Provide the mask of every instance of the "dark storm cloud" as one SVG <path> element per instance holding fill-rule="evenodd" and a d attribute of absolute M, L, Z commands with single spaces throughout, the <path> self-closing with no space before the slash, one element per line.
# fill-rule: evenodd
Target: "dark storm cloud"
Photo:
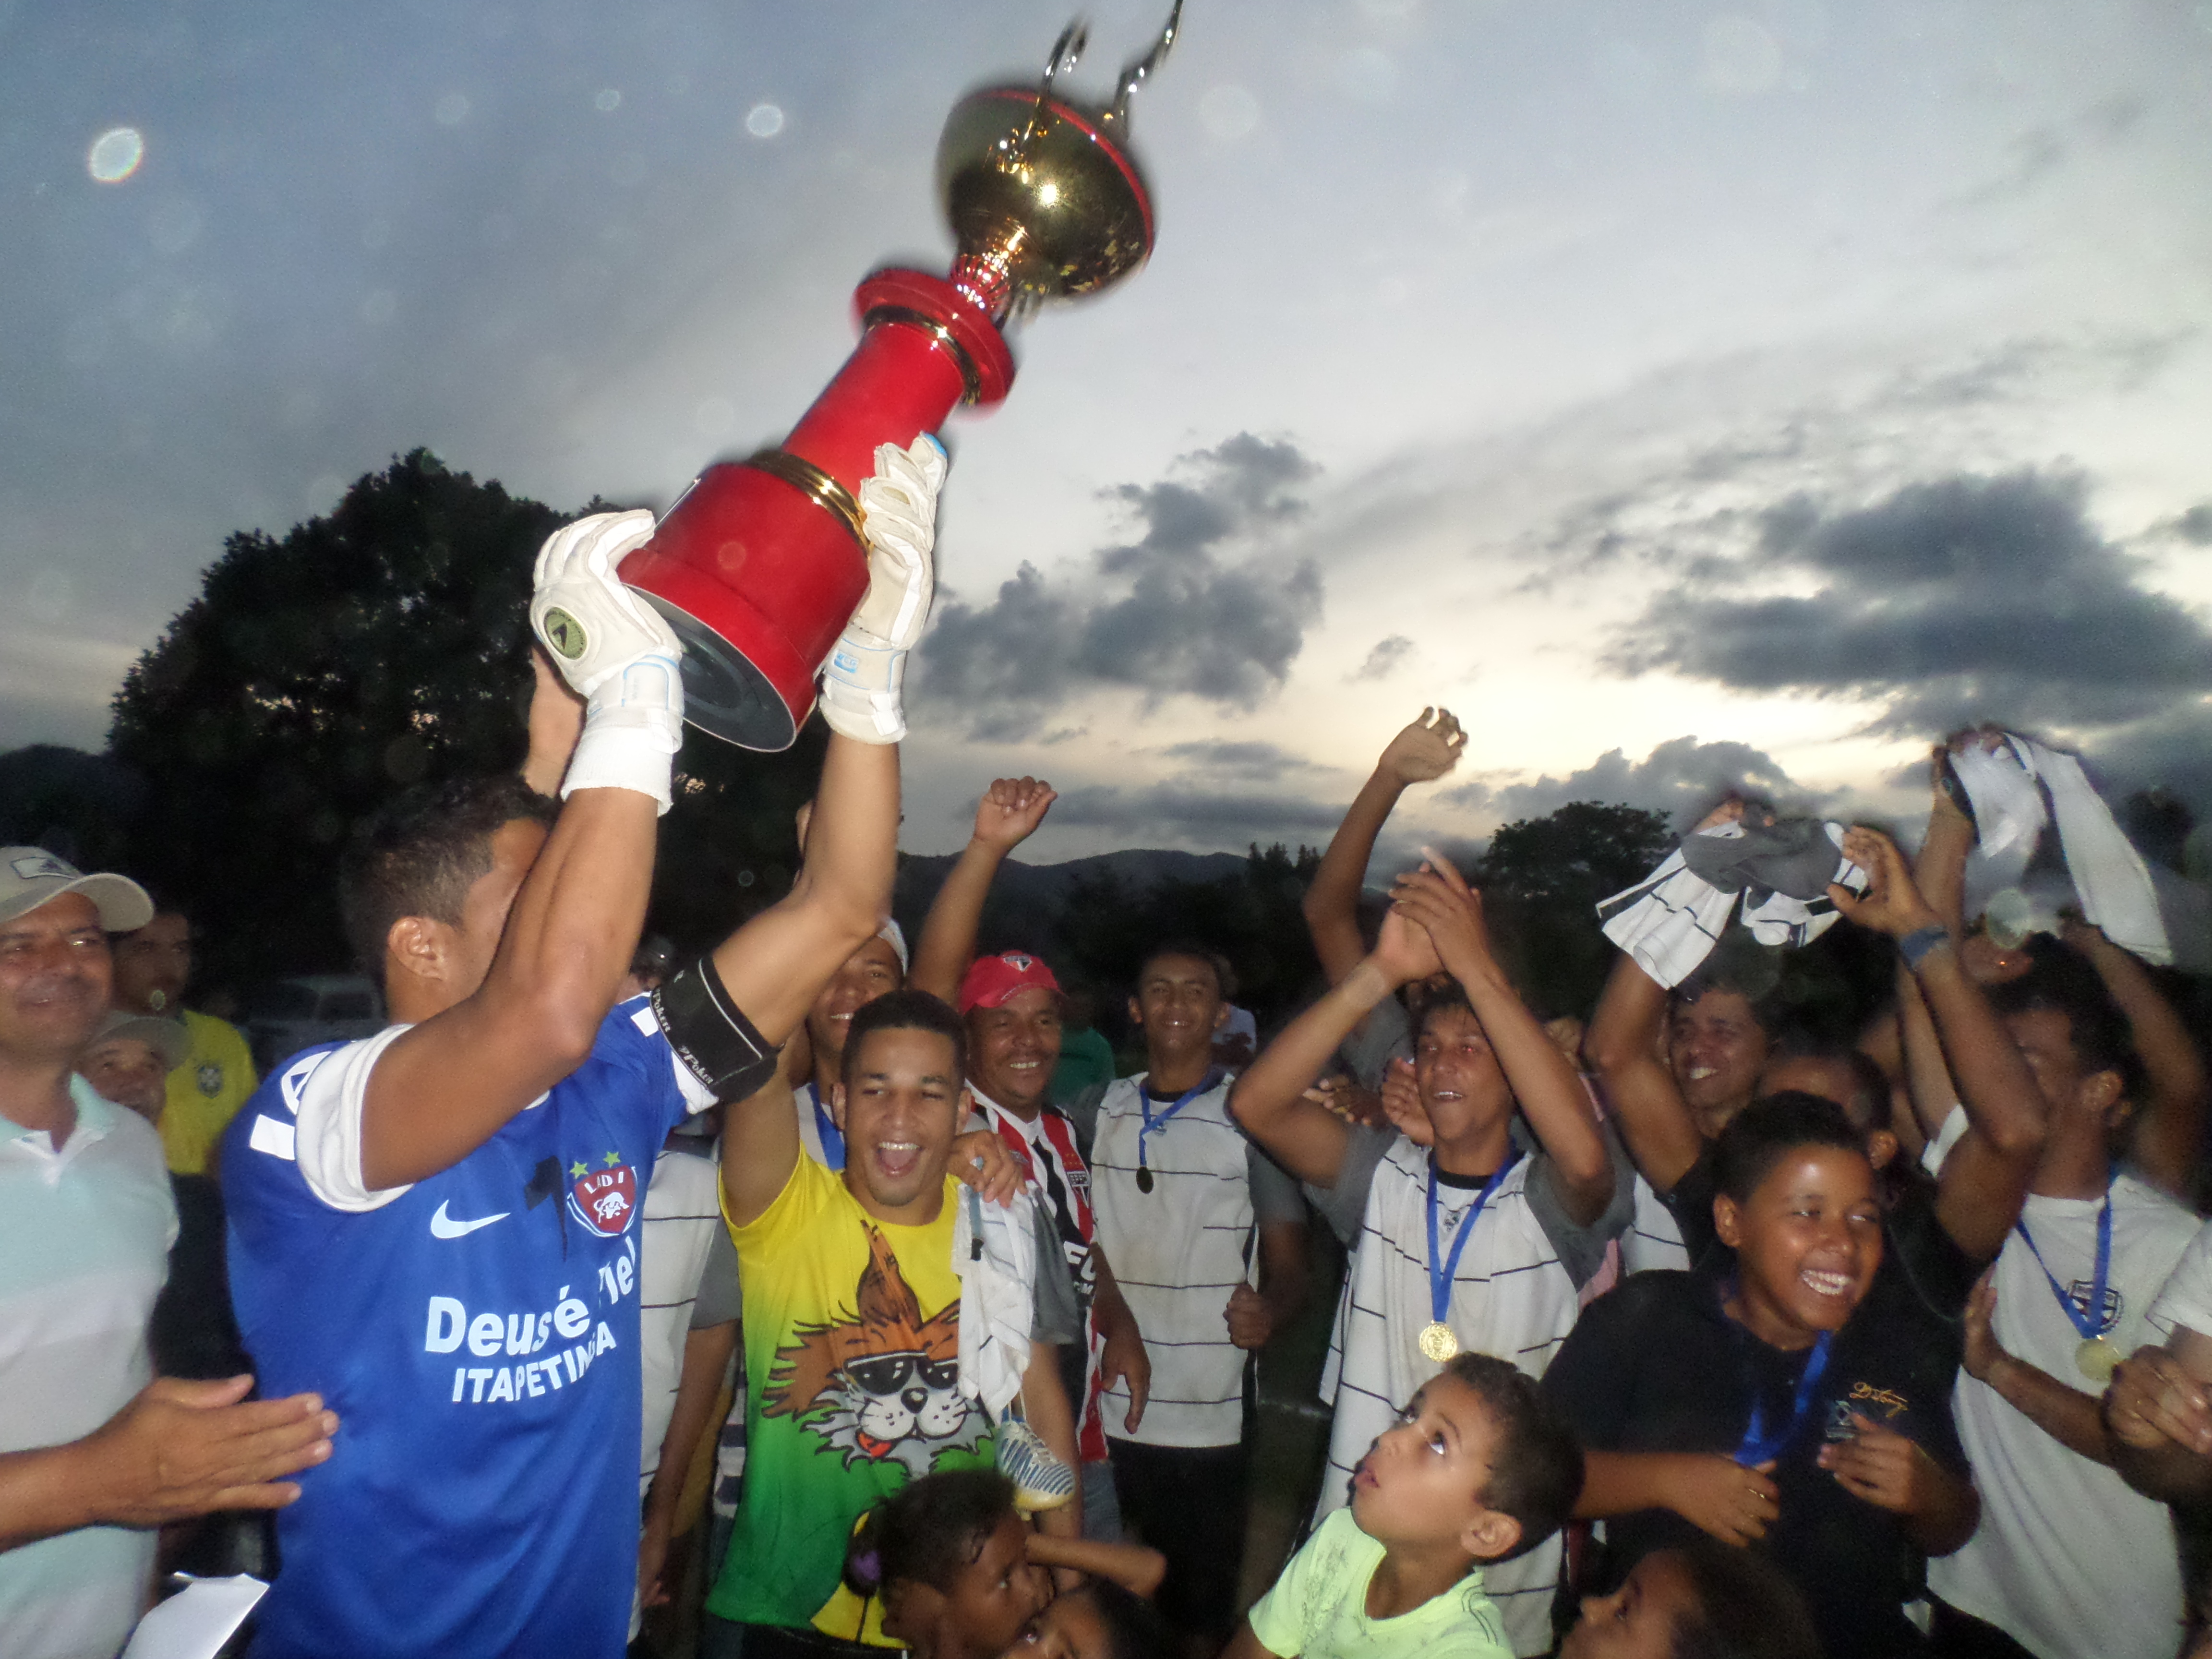
<path fill-rule="evenodd" d="M 1377 681 L 1387 678 L 1402 665 L 1415 649 L 1413 640 L 1402 635 L 1393 635 L 1377 642 L 1361 665 L 1346 678 L 1352 682 Z"/>
<path fill-rule="evenodd" d="M 963 720 L 972 738 L 1012 741 L 1035 735 L 1054 708 L 1097 686 L 1142 687 L 1152 701 L 1179 694 L 1249 709 L 1284 682 L 1322 608 L 1322 579 L 1311 560 L 1286 566 L 1267 554 L 1267 537 L 1304 511 L 1296 489 L 1318 470 L 1292 443 L 1237 434 L 1212 448 L 1182 456 L 1170 477 L 1152 484 L 1122 484 L 1105 493 L 1128 508 L 1143 532 L 1133 541 L 1098 550 L 1084 575 L 1048 577 L 1026 562 L 986 606 L 947 599 L 921 645 L 918 692 L 935 717 Z"/>
<path fill-rule="evenodd" d="M 1257 778 L 1271 778 L 1294 772 L 1314 772 L 1325 769 L 1274 744 L 1261 741 L 1211 739 L 1177 743 L 1160 751 L 1164 757 L 1182 763 L 1191 773 L 1231 774 Z"/>
<path fill-rule="evenodd" d="M 1632 675 L 1663 668 L 1742 690 L 1885 699 L 1887 729 L 1924 731 L 1982 717 L 2075 729 L 2125 722 L 2212 687 L 2212 635 L 2194 609 L 2142 585 L 2143 562 L 2109 542 L 2087 517 L 2084 481 L 2071 473 L 2027 470 L 1996 477 L 1964 475 L 1905 487 L 1868 507 L 1838 510 L 1810 497 L 1790 496 L 1764 511 L 1747 550 L 1705 561 L 1693 576 L 1657 596 L 1608 647 L 1607 665 Z M 1795 592 L 1745 591 L 1782 582 Z"/>
<path fill-rule="evenodd" d="M 2196 545 L 2212 545 L 2212 501 L 2191 507 L 2162 527 L 2181 539 Z"/>
<path fill-rule="evenodd" d="M 1782 765 L 1761 750 L 1734 740 L 1702 743 L 1691 735 L 1661 743 L 1643 760 L 1632 762 L 1617 748 L 1561 779 L 1546 775 L 1530 781 L 1502 786 L 1479 779 L 1446 793 L 1442 799 L 1462 809 L 1486 811 L 1503 823 L 1541 817 L 1571 801 L 1632 805 L 1664 812 L 1684 830 L 1730 792 L 1771 803 L 1785 811 L 1814 811 L 1828 798 L 1792 780 Z"/>

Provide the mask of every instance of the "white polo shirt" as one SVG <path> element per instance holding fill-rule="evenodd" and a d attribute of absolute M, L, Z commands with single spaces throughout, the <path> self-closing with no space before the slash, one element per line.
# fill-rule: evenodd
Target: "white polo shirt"
<path fill-rule="evenodd" d="M 1980 1525 L 1964 1547 L 1928 1563 L 1929 1587 L 1950 1605 L 1999 1627 L 2039 1659 L 2164 1659 L 2177 1649 L 2185 1607 L 2173 1528 L 2167 1507 L 2134 1492 L 2112 1468 L 2074 1453 L 1984 1383 L 1959 1372 L 1953 1414 L 1984 1504 Z M 2036 1248 L 2033 1252 L 2015 1228 L 1997 1258 L 1993 1331 L 2002 1348 L 2068 1387 L 2094 1397 L 2104 1390 L 2076 1367 L 2082 1334 L 2059 1304 L 2045 1270 L 2058 1280 L 2078 1310 L 2088 1310 L 2103 1199 L 2066 1199 L 2029 1194 L 2021 1215 Z M 2171 1335 L 2153 1304 L 2198 1229 L 2194 1213 L 2135 1177 L 2122 1173 L 2111 1185 L 2112 1249 L 2100 1330 L 2123 1356 Z M 1937 1164 L 1964 1131 L 1965 1114 L 1955 1109 L 1930 1153 Z"/>
<path fill-rule="evenodd" d="M 59 1445 L 84 1437 L 108 1420 L 151 1379 L 146 1328 L 179 1228 L 161 1139 L 138 1115 L 106 1102 L 80 1077 L 69 1084 L 78 1121 L 63 1146 L 0 1116 L 0 1453 Z M 155 1564 L 155 1533 L 95 1526 L 0 1553 L 0 1627 L 9 1659 L 104 1659 L 122 1646 L 140 1612 Z"/>
<path fill-rule="evenodd" d="M 1231 1076 L 1224 1073 L 1171 1118 L 1158 1115 L 1164 1103 L 1154 1103 L 1156 1129 L 1145 1137 L 1141 1095 L 1149 1074 L 1110 1083 L 1099 1101 L 1091 1164 L 1097 1238 L 1143 1338 L 1152 1365 L 1152 1393 L 1137 1432 L 1122 1427 L 1130 1401 L 1121 1383 L 1104 1391 L 1102 1409 L 1108 1437 L 1159 1447 L 1235 1446 L 1242 1438 L 1243 1384 L 1249 1354 L 1232 1343 L 1224 1316 L 1234 1287 L 1254 1279 L 1256 1228 L 1304 1214 L 1295 1184 L 1246 1138 L 1226 1109 Z M 1136 1177 L 1140 1165 L 1152 1172 L 1152 1191 L 1142 1191 Z"/>

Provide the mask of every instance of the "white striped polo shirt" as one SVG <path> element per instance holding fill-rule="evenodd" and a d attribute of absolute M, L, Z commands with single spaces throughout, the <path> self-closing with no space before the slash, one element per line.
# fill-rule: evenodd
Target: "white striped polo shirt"
<path fill-rule="evenodd" d="M 1152 1370 L 1149 1401 L 1134 1435 L 1122 1426 L 1130 1404 L 1125 1385 L 1118 1382 L 1102 1396 L 1108 1437 L 1159 1446 L 1200 1447 L 1234 1445 L 1242 1438 L 1243 1382 L 1249 1355 L 1230 1340 L 1224 1310 L 1237 1285 L 1252 1282 L 1255 1224 L 1304 1213 L 1294 1183 L 1251 1145 L 1227 1112 L 1231 1076 L 1224 1073 L 1212 1089 L 1162 1122 L 1158 1102 L 1143 1159 L 1154 1183 L 1148 1194 L 1137 1186 L 1144 1076 L 1114 1081 L 1100 1100 L 1091 1162 L 1097 1237 L 1144 1340 Z M 1268 1186 L 1255 1211 L 1255 1182 Z"/>

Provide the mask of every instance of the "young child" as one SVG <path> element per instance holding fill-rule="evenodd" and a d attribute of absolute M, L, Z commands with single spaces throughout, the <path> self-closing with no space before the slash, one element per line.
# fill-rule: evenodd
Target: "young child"
<path fill-rule="evenodd" d="M 933 1474 L 915 1481 L 867 1513 L 854 1530 L 847 1557 L 845 1583 L 855 1596 L 882 1599 L 882 1630 L 918 1659 L 991 1659 L 1014 1646 L 1054 1596 L 1054 1570 L 1092 1575 L 1139 1598 L 1157 1588 L 1165 1564 L 1158 1552 L 1139 1547 L 1050 1537 L 1035 1533 L 1017 1508 L 1013 1484 L 995 1471 L 972 1469 Z"/>
<path fill-rule="evenodd" d="M 1521 1000 L 1491 947 L 1480 897 L 1447 861 L 1435 854 L 1399 880 L 1373 951 L 1273 1040 L 1235 1085 L 1231 1109 L 1253 1139 L 1306 1183 L 1340 1236 L 1357 1233 L 1321 1395 L 1334 1406 L 1327 1474 L 1316 1524 L 1346 1501 L 1355 1466 L 1392 1422 L 1392 1413 L 1458 1351 L 1508 1356 L 1529 1376 L 1540 1376 L 1577 1320 L 1581 1290 L 1630 1216 L 1627 1182 L 1573 1066 Z M 1308 1096 L 1309 1088 L 1358 1020 L 1406 984 L 1424 984 L 1411 1118 L 1426 1129 L 1426 1141 L 1347 1124 Z M 1517 1655 L 1548 1654 L 1563 1552 L 1552 1542 L 1486 1574 L 1486 1588 Z"/>
<path fill-rule="evenodd" d="M 1169 1659 L 1178 1642 L 1151 1601 L 1109 1579 L 1095 1579 L 1049 1601 L 1000 1659 Z"/>
<path fill-rule="evenodd" d="M 1566 1637 L 1558 1659 L 1821 1659 L 1821 1650 L 1802 1600 L 1786 1578 L 1772 1565 L 1746 1552 L 1700 1538 L 1681 1548 L 1658 1551 L 1643 1559 L 1613 1594 L 1585 1599 L 1579 1621 Z"/>
<path fill-rule="evenodd" d="M 1482 1567 L 1522 1555 L 1549 1539 L 1568 1516 L 1582 1486 L 1583 1455 L 1570 1430 L 1530 1379 L 1503 1358 L 1462 1352 L 1420 1389 L 1358 1465 L 1349 1507 L 1332 1512 L 1251 1613 L 1225 1659 L 1377 1659 L 1419 1653 L 1425 1659 L 1509 1659 L 1513 1650 L 1499 1613 L 1484 1590 Z"/>
<path fill-rule="evenodd" d="M 1606 1582 L 1618 1583 L 1644 1555 L 1707 1534 L 1762 1555 L 1790 1577 L 1804 1597 L 1826 1652 L 1863 1659 L 1925 1650 L 1901 1604 L 1918 1589 L 1922 1557 L 1955 1551 L 1973 1531 L 1979 1509 L 1949 1412 L 1960 1339 L 1909 1287 L 1876 1272 L 1884 1250 L 1882 1221 L 1863 1137 L 1833 1102 L 1792 1093 L 1756 1101 L 1735 1117 L 1715 1145 L 1715 1226 L 1728 1251 L 1708 1255 L 1695 1271 L 1637 1274 L 1590 1306 L 1547 1370 L 1543 1387 L 1583 1437 L 1589 1469 L 1577 1516 L 1608 1521 Z"/>

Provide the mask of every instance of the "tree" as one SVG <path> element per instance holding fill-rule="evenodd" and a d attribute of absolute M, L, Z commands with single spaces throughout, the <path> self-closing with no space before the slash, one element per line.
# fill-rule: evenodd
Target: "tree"
<path fill-rule="evenodd" d="M 1665 814 L 1623 805 L 1574 801 L 1542 817 L 1516 821 L 1499 827 L 1473 873 L 1493 922 L 1498 949 L 1522 994 L 1540 1015 L 1588 1014 L 1611 965 L 1612 947 L 1599 928 L 1595 908 L 1601 900 L 1641 880 L 1663 859 L 1676 840 Z"/>
<path fill-rule="evenodd" d="M 131 826 L 139 812 L 146 793 L 144 781 L 111 758 L 56 744 L 38 744 L 0 755 L 0 845 L 38 845 L 84 870 L 113 868 L 128 858 Z"/>
<path fill-rule="evenodd" d="M 1170 878 L 1134 890 L 1110 869 L 1076 880 L 1059 915 L 1056 944 L 1076 975 L 1102 988 L 1101 1012 L 1110 1030 L 1121 1030 L 1123 1004 L 1147 953 L 1170 940 L 1189 940 L 1206 945 L 1229 959 L 1236 976 L 1235 1001 L 1253 1012 L 1264 1030 L 1282 1020 L 1313 988 L 1319 969 L 1299 904 L 1319 858 L 1314 848 L 1301 847 L 1293 854 L 1279 842 L 1265 849 L 1251 845 L 1243 871 L 1212 881 L 1196 882 Z"/>
<path fill-rule="evenodd" d="M 199 915 L 213 977 L 232 981 L 345 964 L 333 881 L 339 847 L 354 825 L 404 787 L 520 764 L 529 684 L 526 605 L 534 554 L 566 514 L 449 469 L 419 448 L 355 483 L 335 508 L 276 538 L 258 531 L 233 533 L 195 598 L 130 672 L 116 700 L 110 751 L 149 786 L 128 866 L 173 889 Z M 783 890 L 793 856 L 790 812 L 810 788 L 823 744 L 818 733 L 781 757 L 756 757 L 692 733 L 664 833 L 654 907 L 681 944 L 704 943 L 717 926 Z"/>

